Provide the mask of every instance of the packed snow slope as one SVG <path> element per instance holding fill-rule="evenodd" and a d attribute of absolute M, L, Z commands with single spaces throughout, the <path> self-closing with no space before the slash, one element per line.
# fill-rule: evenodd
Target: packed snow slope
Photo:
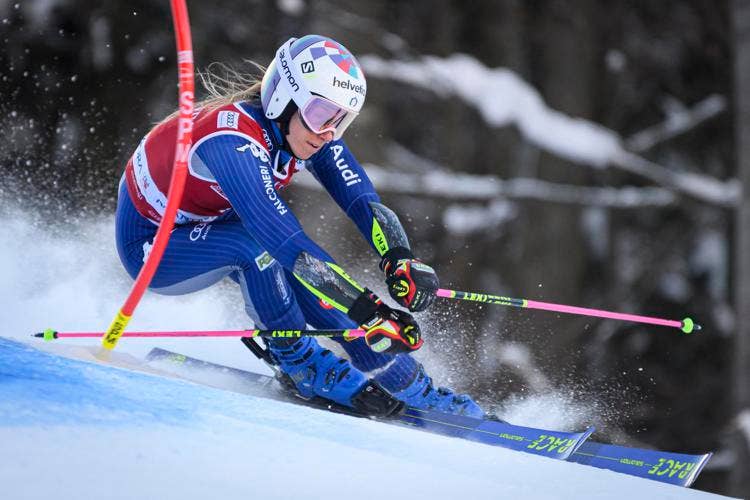
<path fill-rule="evenodd" d="M 597 469 L 346 416 L 189 383 L 175 379 L 94 362 L 59 356 L 0 336 L 0 481 L 3 499 L 190 499 L 218 498 L 227 499 L 325 498 L 392 499 L 438 498 L 611 499 L 656 498 L 663 499 L 710 498 L 718 496 Z M 109 363 L 139 367 L 135 358 L 116 353 Z M 95 349 L 64 348 L 67 355 L 86 357 Z"/>

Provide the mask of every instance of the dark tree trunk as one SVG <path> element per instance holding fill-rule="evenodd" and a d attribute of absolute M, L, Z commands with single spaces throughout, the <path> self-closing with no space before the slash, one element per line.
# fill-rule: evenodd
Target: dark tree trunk
<path fill-rule="evenodd" d="M 750 325 L 744 320 L 750 316 L 750 0 L 733 0 L 732 5 L 734 25 L 735 69 L 735 109 L 737 174 L 743 186 L 742 200 L 736 214 L 735 272 L 735 303 L 737 323 L 734 369 L 735 413 L 750 411 Z M 738 431 L 732 440 L 735 455 L 735 463 L 732 476 L 732 495 L 742 495 L 750 492 L 750 453 L 748 449 L 748 436 Z"/>
<path fill-rule="evenodd" d="M 596 93 L 597 27 L 593 21 L 596 5 L 592 2 L 558 1 L 537 5 L 530 16 L 534 26 L 530 31 L 531 41 L 531 79 L 550 107 L 576 117 L 592 119 L 595 111 L 592 98 Z M 525 207 L 526 227 L 520 237 L 523 247 L 523 270 L 519 273 L 520 289 L 531 298 L 566 303 L 580 303 L 582 286 L 586 264 L 586 248 L 581 234 L 580 207 L 559 206 L 550 211 L 549 205 L 533 203 Z M 553 155 L 541 153 L 536 177 L 549 181 L 570 184 L 585 184 L 590 171 Z M 574 318 L 561 318 L 553 323 L 550 315 L 540 315 L 534 320 L 549 321 L 555 332 L 550 341 L 552 349 L 567 350 L 576 345 L 582 322 Z"/>

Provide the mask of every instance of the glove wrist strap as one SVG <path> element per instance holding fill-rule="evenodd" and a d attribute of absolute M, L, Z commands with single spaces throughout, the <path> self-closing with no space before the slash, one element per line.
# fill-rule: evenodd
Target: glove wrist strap
<path fill-rule="evenodd" d="M 347 314 L 357 325 L 363 325 L 373 318 L 381 304 L 377 296 L 370 290 L 366 288 L 354 301 Z"/>

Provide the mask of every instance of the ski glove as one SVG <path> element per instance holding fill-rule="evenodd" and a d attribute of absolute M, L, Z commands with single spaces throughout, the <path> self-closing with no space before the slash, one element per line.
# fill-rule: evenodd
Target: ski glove
<path fill-rule="evenodd" d="M 433 268 L 414 258 L 410 250 L 403 247 L 394 247 L 384 254 L 379 267 L 384 271 L 390 295 L 396 302 L 414 312 L 422 311 L 431 305 L 435 298 L 439 283 L 437 276 Z"/>
<path fill-rule="evenodd" d="M 369 347 L 376 352 L 394 354 L 415 351 L 421 347 L 423 343 L 419 327 L 411 315 L 406 312 L 390 308 L 370 290 L 367 289 L 357 298 L 348 312 L 348 316 L 360 325 L 366 332 L 365 339 Z"/>

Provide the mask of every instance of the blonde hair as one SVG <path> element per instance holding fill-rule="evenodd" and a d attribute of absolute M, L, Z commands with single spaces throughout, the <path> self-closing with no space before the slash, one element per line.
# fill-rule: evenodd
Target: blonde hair
<path fill-rule="evenodd" d="M 241 71 L 230 65 L 218 62 L 211 63 L 205 70 L 199 71 L 197 75 L 209 96 L 195 103 L 194 107 L 196 111 L 200 109 L 210 111 L 232 103 L 250 100 L 260 95 L 261 82 L 266 70 L 262 65 L 250 60 L 243 61 L 255 67 L 260 74 Z M 171 119 L 178 115 L 180 111 L 175 111 L 161 121 L 160 123 Z"/>
<path fill-rule="evenodd" d="M 229 65 L 217 62 L 212 63 L 203 71 L 197 73 L 209 96 L 196 104 L 196 108 L 212 110 L 225 105 L 241 101 L 250 100 L 260 95 L 262 77 L 266 70 L 263 66 L 250 60 L 245 60 L 245 63 L 252 65 L 259 71 L 261 75 L 240 71 Z"/>

